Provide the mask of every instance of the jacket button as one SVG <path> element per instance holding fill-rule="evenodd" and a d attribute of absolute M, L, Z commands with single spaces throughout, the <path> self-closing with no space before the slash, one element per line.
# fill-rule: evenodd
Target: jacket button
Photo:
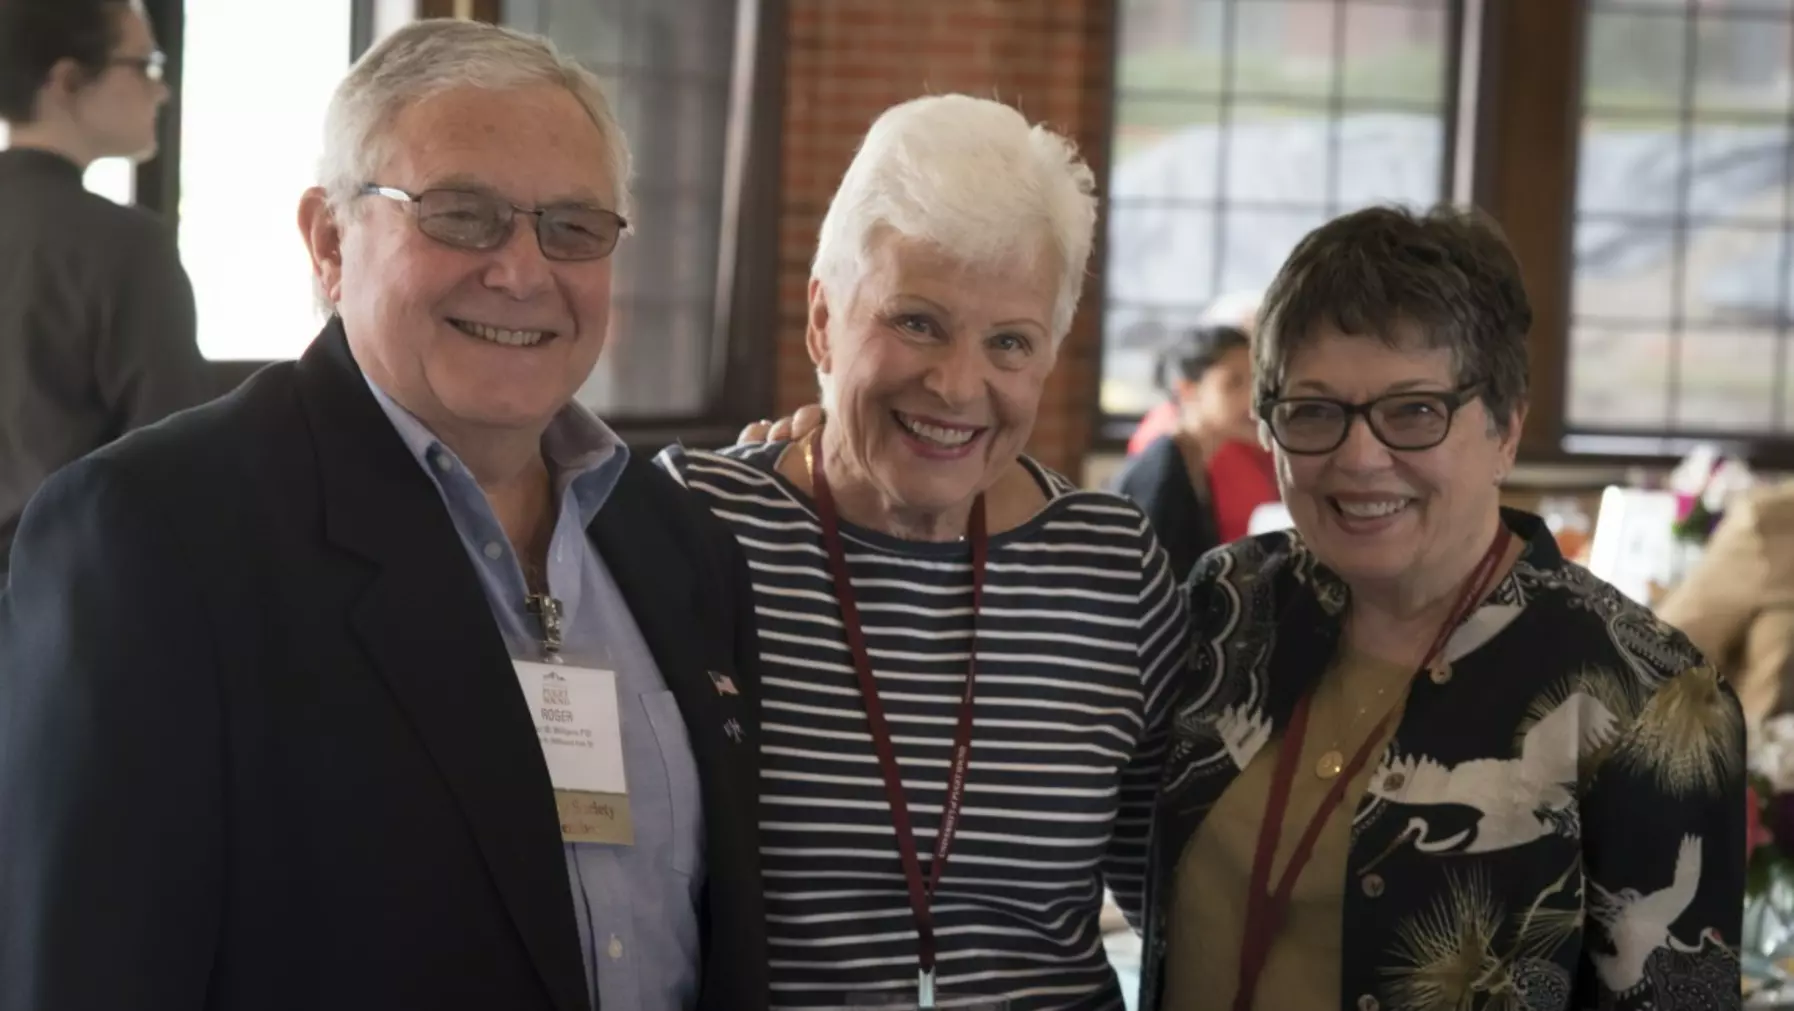
<path fill-rule="evenodd" d="M 1380 1011 L 1380 1004 L 1376 998 L 1369 994 L 1365 994 L 1358 997 L 1357 1004 L 1358 1011 Z"/>
<path fill-rule="evenodd" d="M 1373 899 L 1381 897 L 1384 893 L 1386 884 L 1383 877 L 1374 873 L 1364 875 L 1361 879 L 1361 885 L 1362 891 L 1365 896 Z"/>

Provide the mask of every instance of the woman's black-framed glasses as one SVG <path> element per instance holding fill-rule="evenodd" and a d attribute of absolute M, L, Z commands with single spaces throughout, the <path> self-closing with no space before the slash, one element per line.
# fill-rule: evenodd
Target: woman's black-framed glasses
<path fill-rule="evenodd" d="M 624 218 L 611 210 L 576 204 L 531 208 L 519 207 L 496 195 L 469 190 L 433 189 L 415 194 L 392 187 L 370 184 L 363 187 L 362 195 L 376 195 L 413 206 L 418 227 L 427 236 L 456 248 L 484 251 L 501 247 L 512 235 L 517 214 L 534 216 L 539 247 L 546 258 L 559 261 L 594 261 L 610 256 L 628 225 Z"/>
<path fill-rule="evenodd" d="M 1287 452 L 1299 455 L 1319 455 L 1333 452 L 1345 442 L 1354 419 L 1362 415 L 1374 437 L 1390 450 L 1413 451 L 1431 449 L 1447 439 L 1455 413 L 1478 396 L 1483 384 L 1477 381 L 1448 391 L 1419 391 L 1388 394 L 1362 403 L 1352 403 L 1332 398 L 1314 397 L 1275 398 L 1261 403 L 1259 412 L 1277 444 Z"/>

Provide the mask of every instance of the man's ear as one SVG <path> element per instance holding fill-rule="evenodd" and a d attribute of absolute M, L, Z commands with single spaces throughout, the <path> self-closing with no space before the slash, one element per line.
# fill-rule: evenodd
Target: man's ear
<path fill-rule="evenodd" d="M 342 232 L 334 211 L 330 205 L 325 191 L 319 187 L 312 187 L 303 193 L 298 209 L 298 225 L 308 249 L 318 287 L 323 297 L 333 304 L 339 301 L 342 275 Z"/>
<path fill-rule="evenodd" d="M 52 108 L 60 109 L 68 107 L 79 92 L 93 81 L 93 75 L 72 58 L 63 58 L 52 65 L 36 95 L 33 107 L 33 119 L 41 118 Z"/>
<path fill-rule="evenodd" d="M 827 293 L 820 279 L 813 276 L 810 280 L 808 290 L 808 316 L 806 332 L 806 345 L 810 356 L 819 374 L 826 375 L 832 368 L 828 330 L 830 315 Z"/>

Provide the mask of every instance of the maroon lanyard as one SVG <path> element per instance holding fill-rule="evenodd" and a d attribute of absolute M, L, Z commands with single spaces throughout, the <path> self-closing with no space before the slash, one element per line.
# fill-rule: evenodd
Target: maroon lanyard
<path fill-rule="evenodd" d="M 1270 869 L 1287 811 L 1293 777 L 1303 746 L 1312 698 L 1311 690 L 1299 698 L 1279 746 L 1270 796 L 1255 851 L 1233 1011 L 1251 1011 L 1259 980 L 1272 946 L 1286 918 L 1295 881 L 1312 856 L 1318 837 L 1329 817 L 1341 804 L 1348 785 L 1369 761 L 1400 701 L 1390 707 L 1333 782 L 1304 830 L 1273 892 L 1270 888 Z M 1491 588 L 1511 535 L 1503 524 L 1474 570 L 1414 675 L 1418 677 L 1442 653 L 1453 632 L 1471 615 Z"/>
<path fill-rule="evenodd" d="M 960 819 L 971 752 L 977 643 L 977 618 L 981 609 L 988 541 L 984 496 L 980 494 L 972 505 L 968 534 L 971 547 L 973 622 L 967 673 L 960 703 L 946 798 L 928 877 L 924 879 L 902 781 L 868 653 L 840 535 L 838 513 L 826 478 L 818 431 L 810 454 L 810 475 L 820 523 L 831 566 L 834 589 L 861 690 L 872 740 L 879 760 L 918 935 L 919 985 L 922 1007 L 932 1007 L 937 950 L 930 901 L 939 885 Z"/>

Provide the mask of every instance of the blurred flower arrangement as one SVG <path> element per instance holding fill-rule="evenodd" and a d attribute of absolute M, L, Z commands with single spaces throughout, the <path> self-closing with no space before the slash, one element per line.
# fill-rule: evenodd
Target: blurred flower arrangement
<path fill-rule="evenodd" d="M 1741 957 L 1743 971 L 1751 990 L 1784 990 L 1794 978 L 1794 714 L 1771 718 L 1751 733 L 1746 802 L 1746 899 Z"/>
<path fill-rule="evenodd" d="M 1740 459 L 1723 455 L 1714 445 L 1700 445 L 1689 453 L 1669 476 L 1667 488 L 1677 496 L 1677 517 L 1672 528 L 1676 541 L 1703 546 L 1716 528 L 1732 498 L 1755 485 L 1755 478 L 1747 463 Z"/>
<path fill-rule="evenodd" d="M 1747 786 L 1747 896 L 1762 896 L 1778 881 L 1794 882 L 1794 713 L 1771 718 L 1752 733 Z"/>

